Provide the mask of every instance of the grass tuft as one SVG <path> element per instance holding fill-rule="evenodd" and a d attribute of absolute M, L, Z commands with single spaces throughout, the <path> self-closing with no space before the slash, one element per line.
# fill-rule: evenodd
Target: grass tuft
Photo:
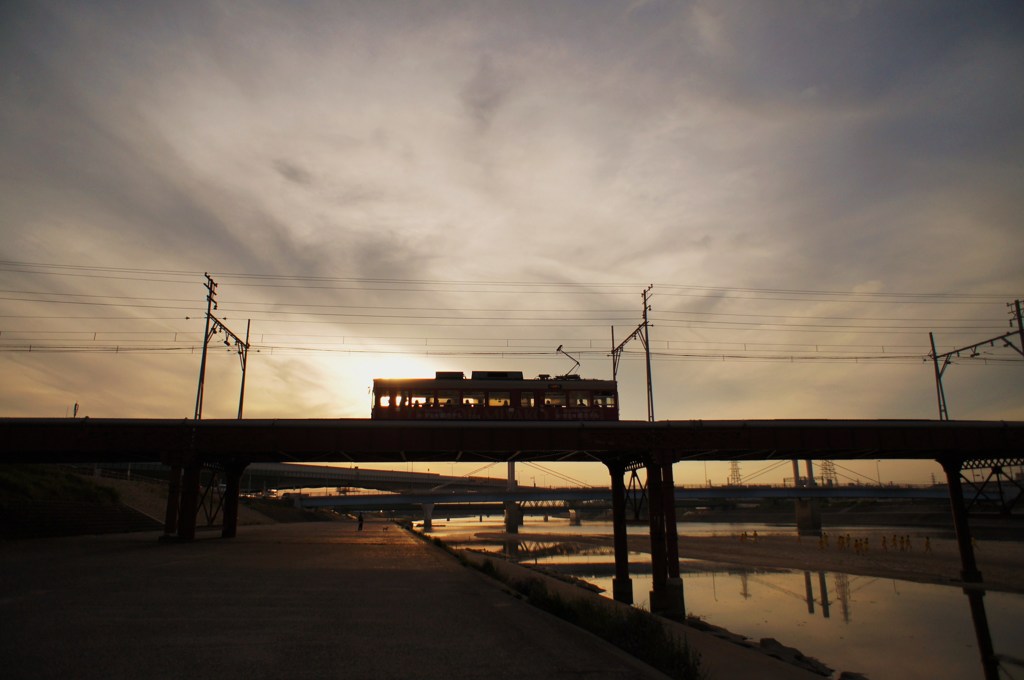
<path fill-rule="evenodd" d="M 116 490 L 94 484 L 78 475 L 53 465 L 31 465 L 25 464 L 0 466 L 0 504 L 39 501 L 70 501 L 101 505 L 114 505 L 121 498 Z"/>

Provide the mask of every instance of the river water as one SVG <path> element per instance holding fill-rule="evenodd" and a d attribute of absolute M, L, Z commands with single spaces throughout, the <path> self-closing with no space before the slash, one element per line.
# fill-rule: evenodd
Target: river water
<path fill-rule="evenodd" d="M 687 613 L 755 641 L 770 636 L 839 671 L 857 671 L 875 680 L 891 679 L 983 678 L 967 597 L 956 587 L 838 573 L 715 565 L 715 571 L 684 559 L 681 564 Z M 611 598 L 614 559 L 610 549 L 553 541 L 524 543 L 515 548 L 515 560 L 574 575 L 605 590 L 604 595 Z M 985 597 L 985 607 L 996 653 L 1021 658 L 1024 645 L 1024 595 L 989 591 Z M 452 545 L 508 553 L 510 547 L 477 539 L 474 534 L 503 532 L 501 517 L 435 519 L 432 534 Z M 612 535 L 609 522 L 586 522 L 581 526 L 569 526 L 567 519 L 527 517 L 522 532 L 532 534 Z M 794 527 L 781 525 L 687 523 L 683 532 L 690 535 L 729 535 L 757 531 L 759 535 L 782 533 L 792 535 Z M 651 583 L 649 555 L 630 554 L 630 568 L 636 606 L 647 608 Z M 1024 677 L 1024 668 L 1007 664 L 1003 677 Z M 937 537 L 944 533 L 901 528 L 898 533 Z M 647 534 L 647 527 L 630 525 L 629 534 Z M 836 534 L 847 531 L 843 527 L 834 527 Z M 860 526 L 849 533 L 865 530 Z"/>

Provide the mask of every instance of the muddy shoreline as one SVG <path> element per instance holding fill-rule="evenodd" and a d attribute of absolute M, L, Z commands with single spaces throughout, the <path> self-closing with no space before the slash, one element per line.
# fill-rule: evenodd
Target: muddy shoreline
<path fill-rule="evenodd" d="M 700 570 L 710 563 L 751 567 L 837 572 L 944 585 L 961 585 L 960 575 L 961 563 L 955 539 L 930 536 L 927 545 L 923 536 L 911 536 L 907 549 L 890 549 L 892 533 L 883 528 L 858 530 L 857 539 L 866 539 L 860 550 L 840 545 L 839 536 L 827 534 L 823 539 L 776 535 L 742 538 L 738 536 L 697 536 L 685 534 L 685 527 L 681 527 L 679 547 L 684 569 Z M 975 543 L 976 557 L 986 590 L 1024 593 L 1024 586 L 1019 577 L 1024 571 L 1024 543 L 1007 541 L 980 540 Z M 496 532 L 475 534 L 478 538 L 599 545 L 611 548 L 612 535 L 542 534 L 505 534 Z M 630 551 L 645 553 L 651 552 L 647 536 L 630 536 L 628 543 Z M 883 536 L 887 539 L 885 549 L 881 548 Z"/>

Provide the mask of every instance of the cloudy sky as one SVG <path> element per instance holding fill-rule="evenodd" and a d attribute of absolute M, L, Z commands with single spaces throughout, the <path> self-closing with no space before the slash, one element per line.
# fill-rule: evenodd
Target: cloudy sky
<path fill-rule="evenodd" d="M 56 2 L 3 2 L 0 18 L 0 416 L 65 416 L 76 402 L 92 417 L 190 417 L 194 410 L 207 271 L 217 280 L 220 318 L 239 336 L 253 320 L 245 409 L 247 417 L 366 417 L 372 377 L 429 376 L 436 370 L 495 369 L 554 374 L 573 368 L 558 344 L 580 359 L 586 377 L 611 377 L 609 350 L 641 321 L 641 293 L 650 283 L 655 412 L 657 419 L 936 418 L 937 408 L 928 332 L 944 352 L 1013 331 L 1011 302 L 1024 296 L 1024 10 L 1018 2 L 659 2 Z M 998 344 L 954 361 L 944 374 L 950 417 L 1024 420 L 1021 355 Z M 221 344 L 210 360 L 204 416 L 234 417 L 240 376 L 238 357 Z M 646 418 L 642 348 L 633 342 L 619 369 L 624 418 Z M 924 481 L 938 466 L 874 462 L 842 471 L 848 477 Z M 727 463 L 683 472 L 684 483 L 725 482 Z M 774 482 L 786 472 L 745 463 L 743 476 Z"/>

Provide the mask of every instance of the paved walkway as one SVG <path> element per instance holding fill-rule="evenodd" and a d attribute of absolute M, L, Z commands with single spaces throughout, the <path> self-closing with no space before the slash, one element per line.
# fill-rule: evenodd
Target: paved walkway
<path fill-rule="evenodd" d="M 491 580 L 398 529 L 370 521 L 360 533 L 353 523 L 335 522 L 245 527 L 236 539 L 226 541 L 204 533 L 193 543 L 161 543 L 153 533 L 49 539 L 0 543 L 0 649 L 4 679 L 47 678 L 287 678 L 405 679 L 664 678 L 615 648 L 506 594 Z"/>

